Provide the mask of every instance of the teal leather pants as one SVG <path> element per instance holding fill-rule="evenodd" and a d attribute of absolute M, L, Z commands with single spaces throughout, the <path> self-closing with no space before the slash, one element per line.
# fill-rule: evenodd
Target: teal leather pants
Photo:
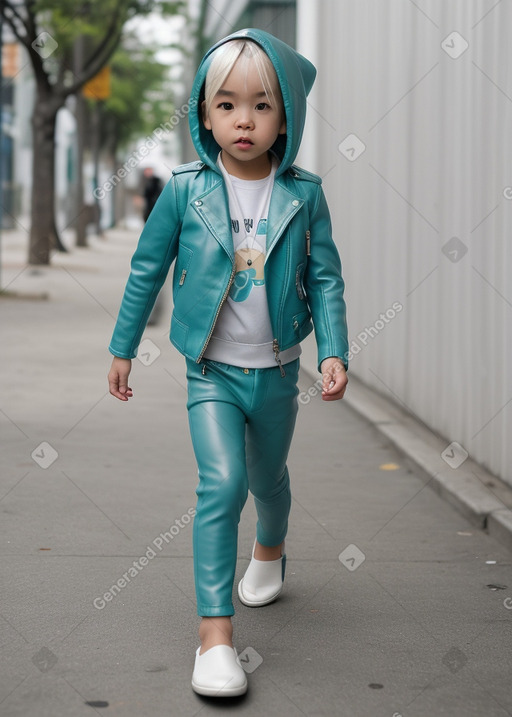
<path fill-rule="evenodd" d="M 297 408 L 299 358 L 285 365 L 286 376 L 282 377 L 279 368 L 246 369 L 208 360 L 200 364 L 187 359 L 188 400 L 187 405 L 192 442 L 198 466 L 197 504 L 193 530 L 194 570 L 198 615 L 203 616 L 229 616 L 234 614 L 232 595 L 237 555 L 238 526 L 241 513 L 250 490 L 254 497 L 258 519 L 255 533 L 259 543 L 266 546 L 277 546 L 285 539 L 291 502 L 290 485 L 286 461 L 294 430 Z"/>

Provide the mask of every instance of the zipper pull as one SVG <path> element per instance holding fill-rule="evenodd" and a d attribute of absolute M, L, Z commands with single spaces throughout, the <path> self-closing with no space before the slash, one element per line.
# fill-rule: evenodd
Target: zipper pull
<path fill-rule="evenodd" d="M 179 286 L 182 286 L 184 283 L 186 277 L 187 271 L 188 270 L 184 269 L 183 270 L 181 274 L 179 282 Z"/>
<path fill-rule="evenodd" d="M 306 241 L 306 255 L 309 256 L 311 255 L 311 249 L 310 245 L 311 241 L 310 238 L 311 234 L 309 229 L 305 231 Z"/>
<path fill-rule="evenodd" d="M 278 341 L 275 337 L 272 342 L 273 344 L 273 350 L 275 355 L 275 359 L 279 367 L 281 375 L 281 377 L 285 377 L 285 371 L 282 365 L 281 360 L 279 357 L 279 346 Z"/>

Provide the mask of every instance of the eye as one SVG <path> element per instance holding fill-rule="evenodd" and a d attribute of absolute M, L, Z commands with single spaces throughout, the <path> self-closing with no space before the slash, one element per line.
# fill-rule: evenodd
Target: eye
<path fill-rule="evenodd" d="M 263 102 L 256 104 L 256 109 L 262 111 L 262 110 L 271 109 L 269 104 L 264 102 Z"/>
<path fill-rule="evenodd" d="M 233 108 L 233 107 L 232 103 L 228 102 L 223 102 L 218 105 L 218 108 L 220 108 L 227 111 L 228 110 L 232 110 Z"/>

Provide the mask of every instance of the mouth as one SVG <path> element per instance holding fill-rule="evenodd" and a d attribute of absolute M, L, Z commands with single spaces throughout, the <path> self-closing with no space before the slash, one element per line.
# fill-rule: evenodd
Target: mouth
<path fill-rule="evenodd" d="M 253 145 L 253 143 L 249 138 L 245 137 L 240 137 L 235 143 L 235 145 L 240 147 L 243 148 L 247 148 Z"/>

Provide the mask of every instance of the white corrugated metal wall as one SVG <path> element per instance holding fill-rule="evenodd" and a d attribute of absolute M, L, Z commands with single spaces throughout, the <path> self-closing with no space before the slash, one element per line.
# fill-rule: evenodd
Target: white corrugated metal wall
<path fill-rule="evenodd" d="M 298 0 L 298 48 L 318 66 L 318 80 L 310 99 L 309 116 L 300 163 L 322 175 L 346 277 L 350 335 L 354 351 L 350 370 L 365 382 L 406 408 L 448 441 L 458 441 L 476 461 L 512 484 L 512 245 L 512 46 L 508 32 L 512 24 L 512 2 L 491 0 Z"/>

